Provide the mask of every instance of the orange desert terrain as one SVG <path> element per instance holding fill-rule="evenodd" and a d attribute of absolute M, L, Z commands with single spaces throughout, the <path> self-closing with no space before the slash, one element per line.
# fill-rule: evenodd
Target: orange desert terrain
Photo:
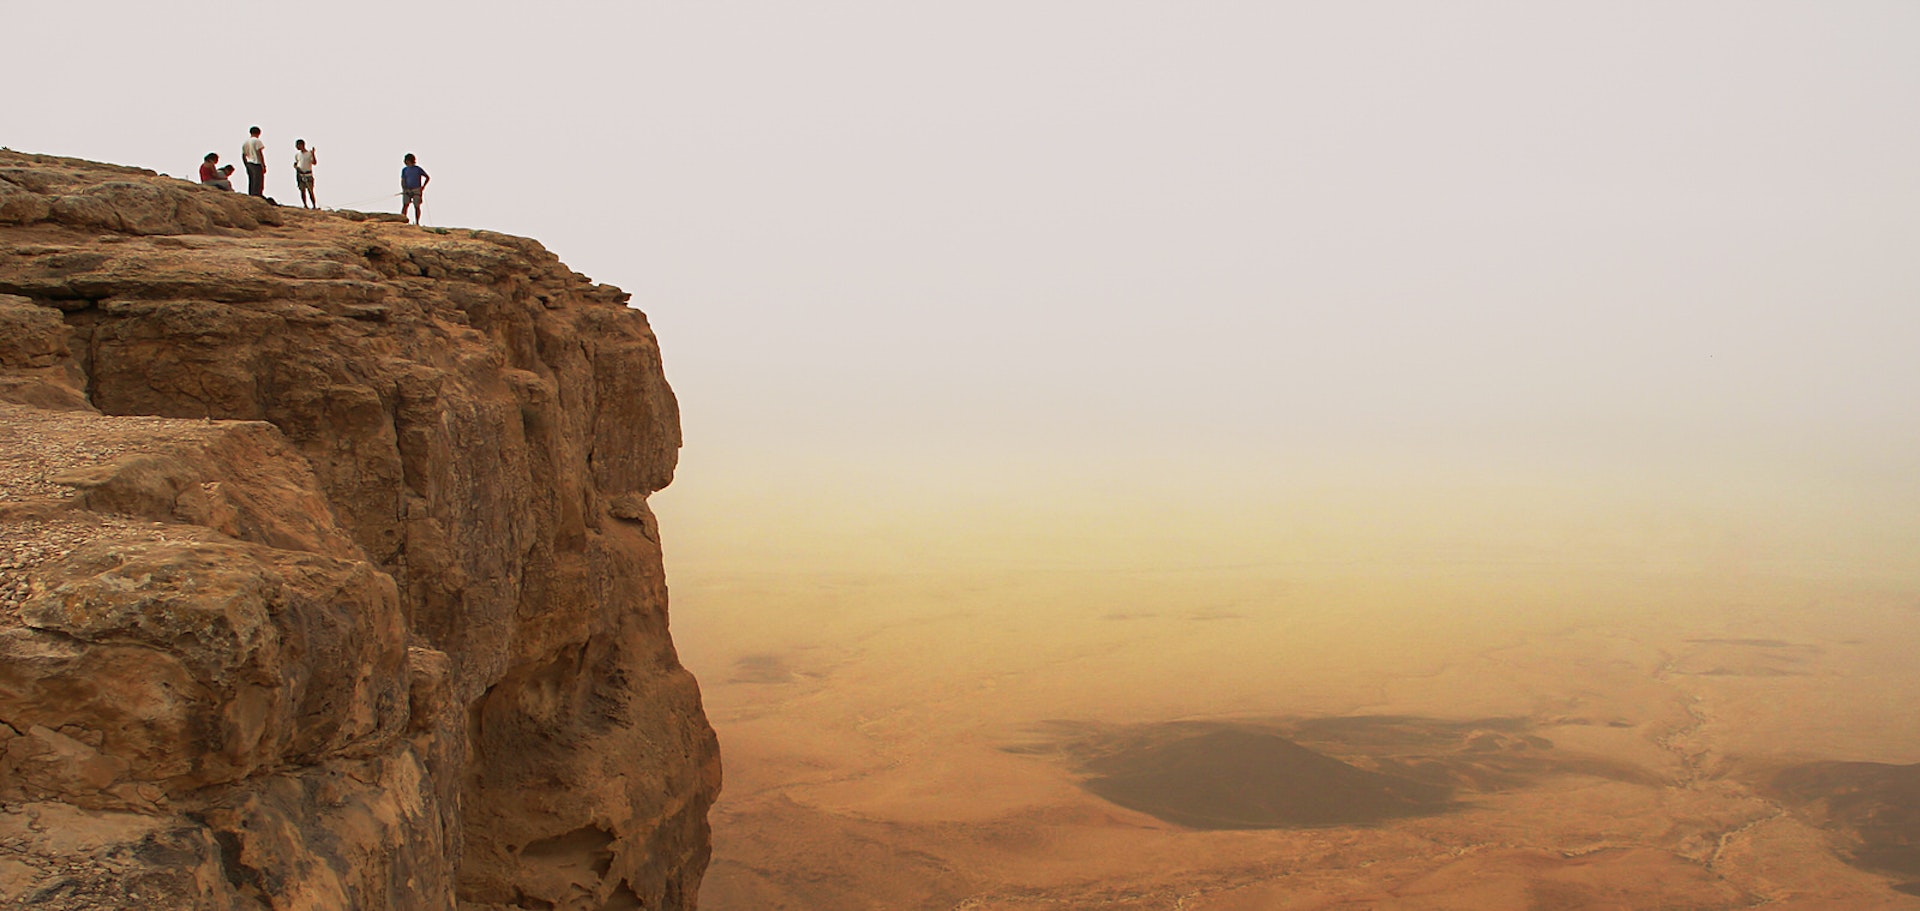
<path fill-rule="evenodd" d="M 1718 509 L 1604 489 L 1399 484 L 1253 490 L 1241 502 L 1188 490 L 1183 504 L 1131 494 L 1079 505 L 1011 495 L 973 512 L 954 506 L 829 507 L 781 523 L 743 493 L 734 519 L 765 531 L 750 554 L 738 534 L 715 546 L 718 521 L 663 509 L 675 595 L 675 636 L 721 738 L 728 778 L 713 815 L 716 854 L 701 897 L 703 909 L 1475 909 L 1920 909 L 1920 726 L 1915 725 L 1920 599 L 1899 558 L 1908 521 L 1883 508 L 1734 492 Z"/>

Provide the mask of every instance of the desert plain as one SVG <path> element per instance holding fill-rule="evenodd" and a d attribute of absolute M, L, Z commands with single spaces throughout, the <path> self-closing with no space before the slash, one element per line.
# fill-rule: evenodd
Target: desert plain
<path fill-rule="evenodd" d="M 883 491 L 870 500 L 835 500 L 859 485 L 768 501 L 769 491 L 736 490 L 732 509 L 701 517 L 664 495 L 677 641 L 721 738 L 726 774 L 702 905 L 711 909 L 1477 909 L 1920 909 L 1919 592 L 1910 573 L 1911 521 L 1889 493 L 1791 488 L 1727 474 L 1688 495 L 1638 484 L 1471 481 L 1329 472 L 1320 484 L 1176 483 L 1152 494 L 1118 481 L 1062 495 L 958 484 L 931 498 Z"/>

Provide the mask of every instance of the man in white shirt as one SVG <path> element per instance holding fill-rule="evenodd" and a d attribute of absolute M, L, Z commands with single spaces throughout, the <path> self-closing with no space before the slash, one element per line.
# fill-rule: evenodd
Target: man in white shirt
<path fill-rule="evenodd" d="M 318 208 L 317 199 L 314 194 L 314 181 L 313 168 L 317 161 L 316 149 L 310 149 L 303 139 L 297 139 L 294 165 L 297 186 L 300 193 L 303 207 Z"/>
<path fill-rule="evenodd" d="M 261 139 L 261 127 L 255 126 L 250 128 L 250 138 L 242 145 L 242 158 L 247 174 L 249 196 L 264 196 L 264 177 L 266 170 L 264 151 L 264 144 Z"/>

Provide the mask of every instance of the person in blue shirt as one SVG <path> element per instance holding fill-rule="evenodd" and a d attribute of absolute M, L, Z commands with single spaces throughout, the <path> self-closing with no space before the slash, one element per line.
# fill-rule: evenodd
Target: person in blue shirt
<path fill-rule="evenodd" d="M 409 153 L 404 156 L 404 166 L 401 172 L 401 183 L 403 202 L 401 215 L 406 218 L 408 207 L 413 207 L 413 224 L 420 225 L 422 200 L 425 187 L 431 181 L 428 173 L 416 163 L 416 155 Z"/>

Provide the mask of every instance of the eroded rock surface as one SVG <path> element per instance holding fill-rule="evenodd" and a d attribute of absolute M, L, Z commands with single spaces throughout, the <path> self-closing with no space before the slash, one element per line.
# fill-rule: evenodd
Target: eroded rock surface
<path fill-rule="evenodd" d="M 658 532 L 645 498 L 671 481 L 679 443 L 677 412 L 650 328 L 619 290 L 576 275 L 535 242 L 483 231 L 427 231 L 376 216 L 292 210 L 132 169 L 0 151 L 0 908 L 599 909 L 690 907 L 708 856 L 706 812 L 720 786 L 716 743 L 669 638 Z"/>

